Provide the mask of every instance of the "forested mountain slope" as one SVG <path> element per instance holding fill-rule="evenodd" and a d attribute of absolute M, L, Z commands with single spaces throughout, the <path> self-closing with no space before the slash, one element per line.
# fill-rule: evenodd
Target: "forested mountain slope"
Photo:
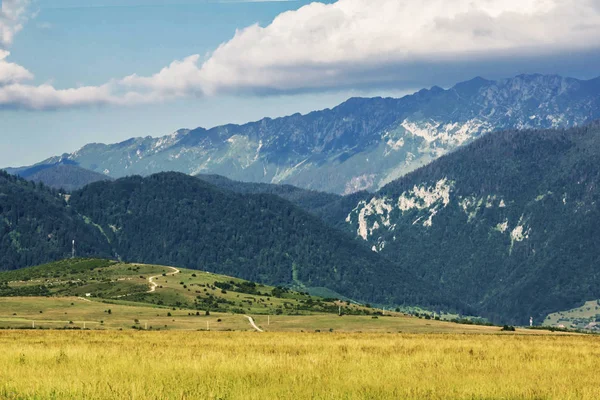
<path fill-rule="evenodd" d="M 319 219 L 285 200 L 270 194 L 240 194 L 220 189 L 197 178 L 178 173 L 163 173 L 144 178 L 137 176 L 120 179 L 114 182 L 97 182 L 73 193 L 69 204 L 88 217 L 105 232 L 116 252 L 126 261 L 171 265 L 222 273 L 269 284 L 290 285 L 300 288 L 326 287 L 350 298 L 384 304 L 414 304 L 459 306 L 458 301 L 440 296 L 426 283 L 415 277 L 409 268 L 391 263 L 348 235 L 330 228 Z"/>
<path fill-rule="evenodd" d="M 43 186 L 0 171 L 0 270 L 7 270 L 39 264 L 67 257 L 71 254 L 72 240 L 76 239 L 77 254 L 82 256 L 91 255 L 110 256 L 110 248 L 106 240 L 96 228 L 86 223 L 83 218 L 67 205 L 64 199 L 58 193 Z"/>
<path fill-rule="evenodd" d="M 290 185 L 244 182 L 234 181 L 219 175 L 208 175 L 198 174 L 196 177 L 223 189 L 229 190 L 237 193 L 248 194 L 269 194 L 276 195 L 291 202 L 301 208 L 314 214 L 321 216 L 330 205 L 341 200 L 342 196 L 329 193 L 314 191 L 300 188 Z"/>
<path fill-rule="evenodd" d="M 413 265 L 412 271 L 446 292 L 458 295 L 480 313 L 498 320 L 509 320 L 525 323 L 532 315 L 538 320 L 550 312 L 571 308 L 589 300 L 600 298 L 600 208 L 600 125 L 594 124 L 588 127 L 565 130 L 506 132 L 491 134 L 400 179 L 358 202 L 346 218 L 346 225 L 358 236 L 380 253 L 402 265 Z"/>

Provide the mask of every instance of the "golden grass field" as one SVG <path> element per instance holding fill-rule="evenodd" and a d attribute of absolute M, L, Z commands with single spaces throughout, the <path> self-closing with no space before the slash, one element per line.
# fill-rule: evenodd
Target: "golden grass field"
<path fill-rule="evenodd" d="M 395 334 L 208 332 L 163 331 L 159 332 L 117 331 L 0 331 L 0 399 L 331 399 L 600 399 L 600 377 L 597 372 L 600 355 L 600 339 L 592 336 L 432 334 Z"/>

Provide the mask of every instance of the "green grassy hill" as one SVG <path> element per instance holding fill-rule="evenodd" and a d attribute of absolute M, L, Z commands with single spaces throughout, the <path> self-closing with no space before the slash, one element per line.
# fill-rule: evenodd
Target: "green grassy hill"
<path fill-rule="evenodd" d="M 340 305 L 345 314 L 370 314 L 373 310 L 354 304 L 336 302 L 283 288 L 264 285 L 232 277 L 194 270 L 154 265 L 131 264 L 99 259 L 71 259 L 39 266 L 0 273 L 0 297 L 81 297 L 87 300 L 107 302 L 124 305 L 148 305 L 181 309 L 196 310 L 203 314 L 207 312 L 223 312 L 241 314 L 249 314 L 298 315 L 316 313 L 338 313 Z"/>

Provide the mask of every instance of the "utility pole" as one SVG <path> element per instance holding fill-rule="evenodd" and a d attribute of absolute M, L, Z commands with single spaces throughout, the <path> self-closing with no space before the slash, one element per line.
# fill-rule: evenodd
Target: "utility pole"
<path fill-rule="evenodd" d="M 270 313 L 268 316 L 268 325 L 270 325 Z"/>
<path fill-rule="evenodd" d="M 72 259 L 76 258 L 75 257 L 75 240 L 73 240 L 72 243 Z"/>
<path fill-rule="evenodd" d="M 339 309 L 338 314 L 340 317 L 342 314 L 341 309 L 341 305 L 339 305 Z"/>
<path fill-rule="evenodd" d="M 32 321 L 32 328 L 35 329 L 35 321 Z"/>
<path fill-rule="evenodd" d="M 85 331 L 86 327 L 86 323 L 84 320 L 83 324 L 83 328 Z"/>

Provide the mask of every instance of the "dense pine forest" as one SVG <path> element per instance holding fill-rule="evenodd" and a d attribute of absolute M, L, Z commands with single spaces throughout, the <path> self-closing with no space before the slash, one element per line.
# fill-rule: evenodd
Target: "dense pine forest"
<path fill-rule="evenodd" d="M 72 240 L 76 240 L 77 253 L 81 255 L 111 256 L 110 247 L 98 229 L 86 223 L 82 217 L 65 203 L 64 196 L 40 183 L 30 182 L 0 171 L 0 270 L 14 269 L 43 263 L 63 258 L 71 255 Z"/>

